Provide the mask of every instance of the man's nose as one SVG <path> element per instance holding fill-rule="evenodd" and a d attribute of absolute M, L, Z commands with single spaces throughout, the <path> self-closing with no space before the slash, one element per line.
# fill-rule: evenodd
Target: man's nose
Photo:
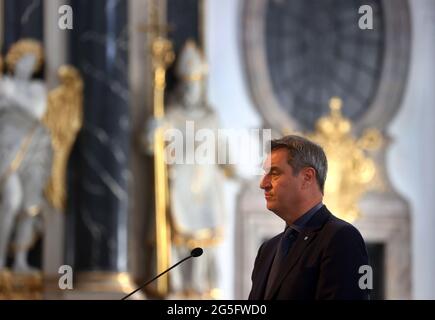
<path fill-rule="evenodd" d="M 264 190 L 269 188 L 271 187 L 270 182 L 270 177 L 269 179 L 268 175 L 264 175 L 260 182 L 260 188 Z"/>

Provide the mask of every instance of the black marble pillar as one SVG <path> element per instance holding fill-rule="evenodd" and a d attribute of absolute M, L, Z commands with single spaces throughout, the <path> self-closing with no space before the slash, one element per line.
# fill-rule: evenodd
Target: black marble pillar
<path fill-rule="evenodd" d="M 175 52 L 179 51 L 187 40 L 190 39 L 195 40 L 201 47 L 201 30 L 202 26 L 200 25 L 201 21 L 201 0 L 167 0 L 167 18 L 170 29 L 169 34 L 174 47 Z"/>
<path fill-rule="evenodd" d="M 204 15 L 202 3 L 205 0 L 167 0 L 167 23 L 169 26 L 169 33 L 168 35 L 173 44 L 174 51 L 177 57 L 187 40 L 192 39 L 201 47 L 203 47 L 201 36 L 203 26 L 201 25 L 204 17 L 200 15 Z M 171 92 L 174 88 L 176 83 L 176 79 L 174 73 L 174 68 L 176 64 L 174 62 L 167 71 L 167 92 Z"/>
<path fill-rule="evenodd" d="M 71 157 L 69 170 L 70 182 L 70 194 L 68 206 L 67 221 L 66 261 L 77 271 L 102 271 L 119 272 L 127 270 L 127 235 L 128 193 L 130 136 L 129 101 L 127 47 L 128 43 L 127 10 L 128 1 L 110 0 L 71 0 L 74 16 L 74 29 L 70 32 L 69 55 L 70 62 L 78 68 L 84 79 L 84 123 Z"/>
<path fill-rule="evenodd" d="M 4 36 L 3 51 L 7 50 L 9 46 L 21 38 L 32 38 L 42 42 L 43 38 L 43 5 L 42 0 L 4 0 L 4 19 L 3 24 Z"/>

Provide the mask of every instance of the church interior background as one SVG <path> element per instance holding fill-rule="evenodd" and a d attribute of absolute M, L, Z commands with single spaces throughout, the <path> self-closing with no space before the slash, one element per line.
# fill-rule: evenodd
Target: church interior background
<path fill-rule="evenodd" d="M 185 138 L 189 138 L 188 121 L 197 129 L 228 130 L 224 146 L 230 152 L 249 155 L 251 145 L 261 148 L 261 137 L 241 141 L 236 133 L 269 129 L 273 138 L 297 131 L 323 145 L 330 163 L 324 203 L 340 217 L 353 223 L 365 238 L 373 271 L 373 299 L 435 299 L 435 143 L 435 0 L 427 0 L 107 0 L 0 0 L 0 299 L 118 299 L 184 257 L 195 247 L 204 247 L 204 255 L 191 260 L 131 297 L 137 299 L 247 299 L 250 288 L 250 276 L 259 244 L 283 229 L 283 222 L 265 209 L 258 176 L 244 162 L 228 165 L 164 164 L 163 127 L 180 128 Z"/>

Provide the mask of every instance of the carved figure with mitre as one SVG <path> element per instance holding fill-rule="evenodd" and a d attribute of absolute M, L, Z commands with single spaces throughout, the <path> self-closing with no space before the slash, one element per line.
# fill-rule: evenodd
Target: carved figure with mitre
<path fill-rule="evenodd" d="M 174 262 L 179 260 L 190 254 L 190 250 L 196 247 L 204 247 L 204 256 L 194 261 L 188 261 L 171 274 L 171 287 L 173 292 L 180 294 L 184 297 L 196 297 L 215 298 L 219 296 L 218 283 L 219 276 L 217 264 L 216 247 L 222 240 L 225 221 L 225 213 L 223 191 L 223 172 L 229 168 L 217 165 L 218 148 L 223 148 L 222 141 L 216 141 L 219 122 L 217 115 L 207 102 L 206 93 L 206 87 L 207 65 L 202 53 L 193 41 L 188 41 L 179 55 L 175 69 L 175 73 L 178 81 L 176 90 L 169 100 L 165 122 L 169 129 L 178 129 L 183 138 L 182 155 L 183 163 L 173 163 L 169 167 L 170 212 L 172 231 L 172 257 Z M 204 140 L 196 139 L 198 132 L 205 128 L 212 136 L 216 159 L 209 163 L 198 163 L 196 156 L 199 146 Z M 194 148 L 187 147 L 190 143 Z M 173 151 L 180 152 L 181 148 Z"/>

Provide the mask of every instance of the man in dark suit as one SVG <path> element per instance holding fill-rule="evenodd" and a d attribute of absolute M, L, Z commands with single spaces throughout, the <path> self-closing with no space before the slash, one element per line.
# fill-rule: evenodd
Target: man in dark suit
<path fill-rule="evenodd" d="M 304 138 L 297 136 L 287 136 L 271 142 L 271 151 L 264 165 L 265 174 L 260 185 L 264 192 L 267 208 L 286 222 L 285 231 L 262 244 L 258 252 L 252 275 L 252 287 L 249 299 L 253 300 L 272 299 L 368 299 L 369 293 L 360 282 L 362 276 L 359 272 L 361 266 L 368 265 L 367 251 L 362 237 L 356 228 L 350 224 L 333 216 L 322 202 L 327 170 L 327 159 L 321 147 Z"/>

